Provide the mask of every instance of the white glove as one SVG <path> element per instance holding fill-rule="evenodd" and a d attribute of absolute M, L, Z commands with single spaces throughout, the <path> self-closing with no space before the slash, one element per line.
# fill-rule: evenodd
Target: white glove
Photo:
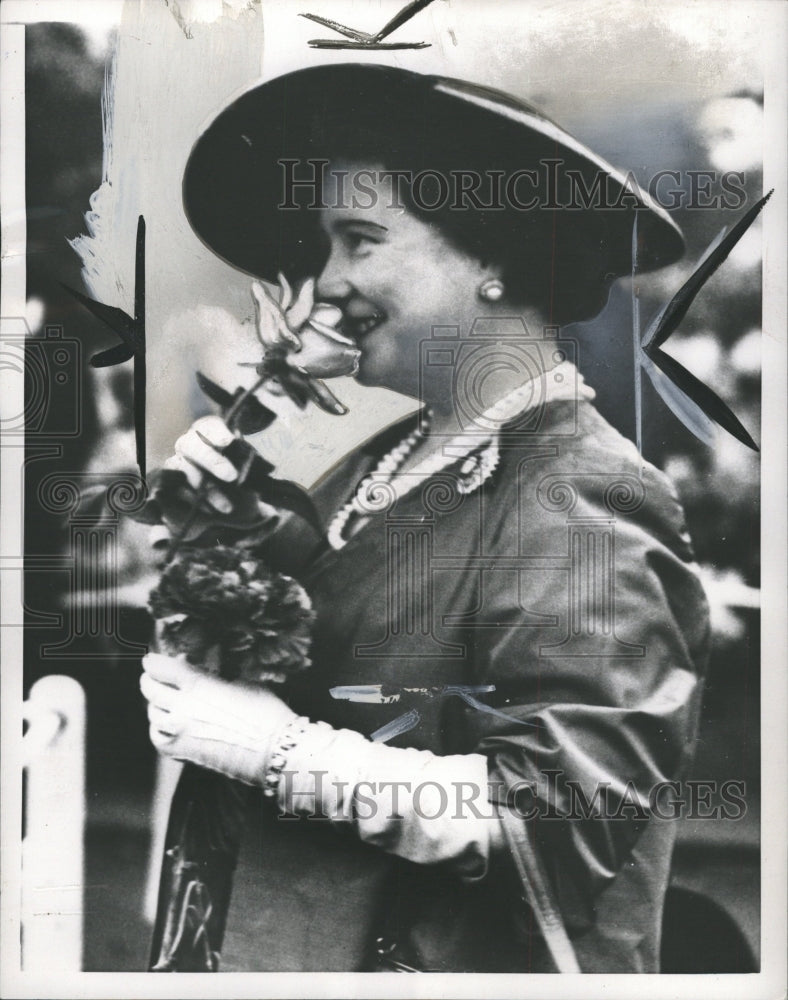
<path fill-rule="evenodd" d="M 165 468 L 182 472 L 191 488 L 196 492 L 205 484 L 204 500 L 223 516 L 232 513 L 238 500 L 237 494 L 238 468 L 221 452 L 237 439 L 220 416 L 206 416 L 195 421 L 192 425 L 175 443 L 175 454 L 164 462 Z M 149 545 L 165 552 L 171 537 L 168 526 L 161 524 L 153 527 L 149 534 Z M 275 508 L 255 497 L 261 517 L 268 519 L 278 516 Z M 235 487 L 230 493 L 226 492 L 227 487 Z"/>
<path fill-rule="evenodd" d="M 164 463 L 165 468 L 177 470 L 184 473 L 191 487 L 196 490 L 200 487 L 206 472 L 209 477 L 206 498 L 220 513 L 229 513 L 232 509 L 232 504 L 221 488 L 222 483 L 232 484 L 238 480 L 238 471 L 229 459 L 222 455 L 222 450 L 235 441 L 235 436 L 219 416 L 212 415 L 198 419 L 175 443 L 175 454 Z"/>
<path fill-rule="evenodd" d="M 140 680 L 140 688 L 148 703 L 149 732 L 152 742 L 161 754 L 200 765 L 251 785 L 261 785 L 277 738 L 296 715 L 279 697 L 263 687 L 242 682 L 229 682 L 194 668 L 183 658 L 150 653 L 142 659 L 144 672 Z"/>

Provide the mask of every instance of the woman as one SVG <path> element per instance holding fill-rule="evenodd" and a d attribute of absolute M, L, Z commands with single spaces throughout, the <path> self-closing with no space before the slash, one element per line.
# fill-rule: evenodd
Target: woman
<path fill-rule="evenodd" d="M 599 416 L 555 324 L 587 318 L 603 308 L 612 279 L 637 267 L 642 271 L 677 259 L 683 243 L 671 221 L 594 154 L 528 106 L 497 92 L 384 67 L 347 65 L 304 70 L 261 85 L 232 103 L 199 139 L 187 167 L 183 194 L 191 223 L 210 248 L 235 266 L 269 280 L 281 270 L 293 285 L 314 277 L 316 299 L 342 310 L 341 332 L 358 344 L 358 381 L 419 397 L 423 409 L 344 460 L 313 491 L 326 534 L 290 519 L 270 539 L 268 559 L 303 583 L 316 610 L 311 669 L 278 694 L 218 680 L 179 660 L 149 653 L 142 682 L 156 748 L 263 788 L 254 845 L 259 870 L 236 887 L 234 905 L 247 913 L 241 937 L 258 950 L 261 969 L 418 969 L 440 971 L 657 971 L 661 912 L 674 836 L 664 795 L 683 772 L 694 735 L 707 634 L 706 610 L 679 504 L 669 483 Z M 207 476 L 214 497 L 239 474 L 223 452 L 234 436 L 217 418 L 203 418 L 178 443 L 175 463 L 195 487 Z M 259 314 L 263 340 L 275 340 L 282 322 L 269 303 Z M 605 189 L 598 203 L 572 210 L 572 197 Z M 230 927 L 224 961 L 239 953 Z"/>

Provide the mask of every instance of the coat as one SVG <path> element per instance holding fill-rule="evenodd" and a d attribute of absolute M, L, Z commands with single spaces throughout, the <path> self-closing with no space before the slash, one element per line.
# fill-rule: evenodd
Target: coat
<path fill-rule="evenodd" d="M 583 972 L 658 972 L 661 913 L 669 872 L 675 825 L 652 809 L 654 790 L 682 777 L 692 753 L 708 642 L 708 614 L 680 504 L 669 481 L 608 424 L 588 401 L 559 400 L 547 404 L 536 427 L 508 426 L 501 430 L 498 467 L 480 489 L 459 493 L 457 469 L 434 476 L 369 521 L 336 552 L 304 524 L 290 520 L 274 535 L 268 555 L 276 567 L 300 579 L 313 600 L 316 616 L 311 668 L 289 687 L 286 697 L 299 713 L 369 735 L 410 709 L 418 711 L 419 724 L 389 742 L 444 754 L 483 753 L 502 800 L 519 787 L 534 808 L 522 818 L 546 870 Z M 497 972 L 553 971 L 508 853 L 495 854 L 483 879 L 465 880 L 443 865 L 421 866 L 384 854 L 325 821 L 279 817 L 261 799 L 248 835 L 253 864 L 241 866 L 230 914 L 223 967 L 276 971 L 349 971 L 391 967 L 391 959 L 419 970 Z M 409 429 L 405 421 L 345 460 L 313 491 L 317 506 L 326 523 L 346 501 L 359 481 Z M 332 687 L 376 683 L 401 696 L 390 704 L 360 703 L 331 696 Z M 476 699 L 498 710 L 496 715 L 441 691 L 456 684 L 494 687 Z M 428 695 L 405 688 L 434 688 Z"/>

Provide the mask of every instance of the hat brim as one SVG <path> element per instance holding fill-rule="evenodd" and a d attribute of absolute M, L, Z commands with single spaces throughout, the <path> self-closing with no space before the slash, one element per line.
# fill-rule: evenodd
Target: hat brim
<path fill-rule="evenodd" d="M 671 264 L 682 256 L 685 246 L 679 229 L 667 213 L 639 189 L 628 186 L 627 177 L 534 108 L 506 94 L 460 81 L 377 65 L 341 64 L 302 69 L 254 87 L 230 103 L 201 134 L 190 155 L 183 179 L 183 202 L 190 224 L 203 243 L 230 265 L 254 276 L 273 281 L 280 270 L 294 279 L 321 271 L 327 246 L 319 225 L 319 212 L 282 209 L 284 160 L 296 160 L 308 177 L 307 161 L 332 160 L 344 155 L 342 136 L 371 134 L 407 137 L 407 142 L 388 146 L 420 162 L 384 165 L 417 169 L 461 167 L 514 172 L 547 161 L 560 161 L 562 178 L 575 171 L 589 192 L 603 177 L 605 204 L 584 209 L 570 208 L 572 242 L 582 246 L 583 230 L 604 216 L 603 259 L 599 280 L 631 273 L 633 266 L 633 221 L 638 212 L 636 266 L 640 273 Z M 529 226 L 528 214 L 522 211 L 516 225 Z"/>

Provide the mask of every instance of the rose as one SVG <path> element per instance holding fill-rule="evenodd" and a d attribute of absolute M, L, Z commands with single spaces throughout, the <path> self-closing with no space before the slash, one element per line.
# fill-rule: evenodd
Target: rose
<path fill-rule="evenodd" d="M 279 273 L 279 300 L 275 299 L 261 282 L 252 283 L 252 293 L 255 304 L 258 336 L 266 351 L 282 348 L 287 352 L 287 364 L 304 374 L 318 378 L 328 378 L 356 374 L 360 352 L 354 341 L 340 333 L 337 328 L 342 318 L 341 310 L 333 305 L 314 301 L 314 278 L 304 281 L 295 295 L 287 279 Z"/>
<path fill-rule="evenodd" d="M 337 330 L 343 314 L 336 306 L 314 301 L 314 279 L 304 280 L 296 295 L 285 277 L 279 273 L 279 295 L 277 300 L 260 281 L 252 283 L 252 294 L 255 305 L 257 334 L 265 352 L 263 362 L 254 366 L 261 375 L 269 373 L 284 391 L 302 408 L 309 398 L 331 413 L 339 414 L 348 412 L 323 383 L 321 379 L 352 375 L 357 372 L 360 352 L 354 341 Z"/>

